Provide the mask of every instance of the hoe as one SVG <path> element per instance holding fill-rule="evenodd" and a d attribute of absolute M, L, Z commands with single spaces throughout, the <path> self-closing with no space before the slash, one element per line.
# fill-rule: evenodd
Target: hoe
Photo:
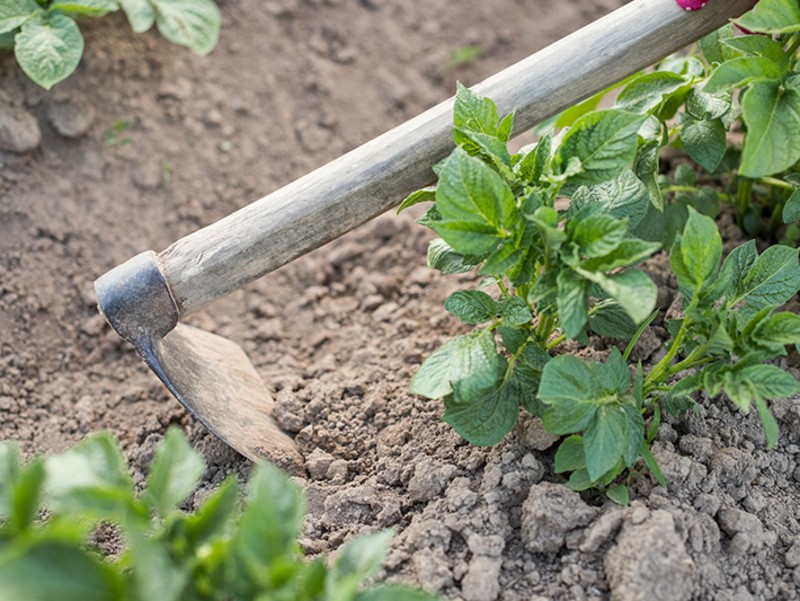
<path fill-rule="evenodd" d="M 302 459 L 291 437 L 279 429 L 272 416 L 273 399 L 243 350 L 235 342 L 179 322 L 230 292 L 355 228 L 398 204 L 407 194 L 432 182 L 431 166 L 452 151 L 451 118 L 453 99 L 449 99 L 286 186 L 216 222 L 177 241 L 162 252 L 145 251 L 113 269 L 94 282 L 100 310 L 119 335 L 127 340 L 177 399 L 214 434 L 249 459 L 266 458 L 288 469 L 302 469 Z M 755 0 L 710 0 L 703 10 L 688 13 L 671 0 L 636 0 L 478 84 L 473 90 L 494 100 L 501 115 L 515 111 L 515 134 L 523 131 L 693 42 L 749 10 Z"/>

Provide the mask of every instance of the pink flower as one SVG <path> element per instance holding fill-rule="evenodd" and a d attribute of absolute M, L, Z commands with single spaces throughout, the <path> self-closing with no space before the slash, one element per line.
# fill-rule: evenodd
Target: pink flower
<path fill-rule="evenodd" d="M 706 5 L 708 0 L 676 0 L 678 5 L 685 10 L 690 11 L 700 10 Z"/>

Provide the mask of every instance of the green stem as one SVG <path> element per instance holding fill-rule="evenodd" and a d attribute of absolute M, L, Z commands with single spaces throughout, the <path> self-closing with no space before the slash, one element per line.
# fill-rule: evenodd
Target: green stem
<path fill-rule="evenodd" d="M 501 279 L 497 279 L 496 283 L 501 292 L 505 298 L 509 298 L 511 296 L 507 288 L 504 283 Z"/>
<path fill-rule="evenodd" d="M 566 340 L 566 334 L 561 334 L 547 344 L 546 349 L 549 351 L 555 348 L 565 340 Z"/>
<path fill-rule="evenodd" d="M 793 55 L 800 47 L 800 35 L 796 34 L 795 35 L 790 45 L 786 51 L 786 55 L 791 59 Z"/>
<path fill-rule="evenodd" d="M 737 193 L 737 204 L 736 208 L 737 214 L 737 223 L 741 226 L 745 215 L 750 207 L 752 192 L 753 180 L 745 178 L 740 178 Z"/>
<path fill-rule="evenodd" d="M 697 192 L 702 189 L 696 186 L 681 185 L 677 185 L 673 184 L 664 188 L 662 192 L 671 193 L 693 193 Z M 728 202 L 730 201 L 730 195 L 722 192 L 716 191 L 721 200 Z"/>
<path fill-rule="evenodd" d="M 546 343 L 553 331 L 555 326 L 555 320 L 552 314 L 541 315 L 537 326 L 536 333 L 537 337 L 541 342 Z"/>
<path fill-rule="evenodd" d="M 700 366 L 712 361 L 712 357 L 704 356 L 705 350 L 700 354 L 696 350 L 690 354 L 690 356 L 683 360 L 668 368 L 664 377 L 668 378 L 681 372 L 691 368 Z"/>
<path fill-rule="evenodd" d="M 793 191 L 795 190 L 795 186 L 789 183 L 777 178 L 767 176 L 756 179 L 758 180 L 755 180 L 759 183 L 770 186 L 776 188 Z"/>
<path fill-rule="evenodd" d="M 685 317 L 680 329 L 674 339 L 668 352 L 659 362 L 648 375 L 645 379 L 643 392 L 645 396 L 652 391 L 654 386 L 663 382 L 668 376 L 668 369 L 670 364 L 676 355 L 686 335 L 689 320 Z"/>

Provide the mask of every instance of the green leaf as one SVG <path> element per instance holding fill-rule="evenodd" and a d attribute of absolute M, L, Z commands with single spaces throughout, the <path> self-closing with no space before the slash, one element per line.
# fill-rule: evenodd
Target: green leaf
<path fill-rule="evenodd" d="M 479 275 L 490 275 L 501 276 L 509 271 L 523 259 L 524 253 L 522 249 L 515 248 L 514 244 L 501 244 L 492 252 L 485 259 L 479 270 Z"/>
<path fill-rule="evenodd" d="M 768 450 L 773 449 L 777 443 L 780 435 L 780 430 L 777 422 L 770 410 L 764 398 L 757 396 L 755 400 L 756 406 L 765 432 L 765 436 Z"/>
<path fill-rule="evenodd" d="M 784 87 L 777 81 L 755 81 L 745 92 L 741 100 L 743 116 L 748 132 L 745 139 L 739 172 L 742 176 L 754 178 L 769 175 L 783 171 L 789 168 L 800 159 L 800 145 L 789 144 L 785 141 L 797 139 L 800 135 L 800 93 L 791 87 Z"/>
<path fill-rule="evenodd" d="M 730 90 L 734 88 L 742 87 L 754 81 L 773 80 L 780 80 L 783 74 L 780 66 L 774 62 L 766 58 L 755 56 L 747 56 L 733 59 L 722 63 L 711 75 L 705 84 L 704 89 L 709 95 Z M 777 84 L 777 81 L 771 82 Z"/>
<path fill-rule="evenodd" d="M 614 467 L 618 462 L 622 453 L 621 443 L 625 440 L 626 426 L 626 415 L 621 405 L 613 403 L 599 406 L 596 411 L 593 419 L 585 430 L 584 437 L 584 442 L 586 465 L 590 478 L 597 480 Z"/>
<path fill-rule="evenodd" d="M 51 12 L 57 10 L 77 15 L 94 17 L 101 16 L 119 9 L 119 5 L 116 0 L 54 0 L 47 10 Z"/>
<path fill-rule="evenodd" d="M 532 319 L 532 315 L 531 310 L 527 303 L 523 298 L 516 296 L 512 296 L 503 303 L 500 309 L 500 314 L 503 319 L 505 324 L 513 326 L 521 326 L 529 323 Z"/>
<path fill-rule="evenodd" d="M 91 436 L 62 454 L 50 456 L 45 461 L 46 478 L 45 489 L 49 507 L 58 512 L 67 513 L 85 512 L 90 515 L 103 519 L 114 519 L 119 517 L 120 513 L 128 510 L 132 501 L 132 485 L 125 459 L 116 441 L 107 432 Z"/>
<path fill-rule="evenodd" d="M 570 161 L 580 160 L 581 172 L 569 178 L 568 182 L 573 185 L 589 185 L 603 182 L 613 178 L 624 168 L 630 165 L 636 156 L 638 147 L 637 131 L 644 121 L 646 116 L 620 110 L 611 109 L 597 111 L 585 115 L 578 120 L 565 136 L 556 154 L 556 159 L 563 171 Z"/>
<path fill-rule="evenodd" d="M 142 33 L 149 30 L 155 22 L 155 11 L 150 0 L 118 0 L 126 15 L 132 30 L 136 33 Z"/>
<path fill-rule="evenodd" d="M 578 223 L 573 226 L 573 222 L 568 222 L 568 235 L 571 242 L 578 246 L 578 251 L 581 257 L 592 258 L 602 257 L 612 252 L 620 246 L 627 233 L 627 221 L 618 219 L 609 215 L 591 215 L 574 220 Z"/>
<path fill-rule="evenodd" d="M 660 141 L 651 141 L 640 146 L 633 165 L 633 170 L 638 179 L 642 182 L 647 190 L 651 205 L 661 212 L 664 206 L 663 195 L 658 179 L 659 173 L 659 163 Z"/>
<path fill-rule="evenodd" d="M 737 36 L 726 39 L 723 43 L 727 46 L 735 50 L 744 54 L 763 57 L 783 67 L 788 63 L 789 58 L 781 46 L 769 37 L 761 35 L 746 35 L 742 36 Z"/>
<path fill-rule="evenodd" d="M 640 451 L 642 457 L 653 478 L 663 487 L 667 488 L 667 482 L 648 444 L 646 440 L 642 440 Z"/>
<path fill-rule="evenodd" d="M 42 487 L 45 476 L 45 471 L 41 461 L 35 461 L 18 474 L 8 492 L 8 500 L 10 507 L 10 517 L 7 526 L 12 532 L 23 533 L 33 526 L 40 506 L 40 498 L 42 494 Z"/>
<path fill-rule="evenodd" d="M 614 390 L 620 395 L 626 394 L 630 388 L 631 384 L 631 374 L 626 362 L 618 348 L 612 347 L 604 365 L 605 370 L 608 375 L 607 381 L 612 390 Z"/>
<path fill-rule="evenodd" d="M 509 353 L 514 354 L 528 342 L 529 334 L 525 329 L 520 329 L 516 327 L 512 327 L 507 325 L 501 325 L 496 330 L 502 340 L 503 346 Z"/>
<path fill-rule="evenodd" d="M 629 232 L 638 225 L 646 214 L 649 201 L 649 194 L 647 188 L 637 176 L 629 169 L 625 169 L 619 176 L 607 182 L 587 187 L 580 187 L 572 196 L 568 209 L 568 217 L 571 218 L 587 207 L 591 207 L 591 214 L 606 214 L 619 219 L 627 219 Z"/>
<path fill-rule="evenodd" d="M 713 120 L 724 116 L 730 111 L 732 104 L 732 96 L 730 92 L 714 94 L 707 93 L 701 86 L 694 86 L 687 95 L 685 104 L 687 113 L 696 119 L 701 120 Z"/>
<path fill-rule="evenodd" d="M 453 392 L 451 383 L 457 381 L 474 380 L 472 386 L 466 388 L 488 391 L 493 388 L 497 380 L 497 372 L 500 365 L 500 360 L 492 333 L 488 330 L 479 330 L 470 334 L 458 337 L 446 343 L 426 359 L 412 379 L 410 389 L 412 393 L 432 399 L 441 398 Z"/>
<path fill-rule="evenodd" d="M 304 512 L 304 504 L 301 491 L 288 477 L 275 468 L 267 464 L 258 463 L 249 479 L 247 505 L 242 514 L 236 531 L 231 542 L 231 556 L 259 571 L 280 557 L 293 553 L 296 547 L 296 539 L 301 529 Z"/>
<path fill-rule="evenodd" d="M 475 325 L 495 318 L 499 308 L 498 303 L 487 294 L 481 291 L 473 291 L 461 290 L 455 292 L 449 296 L 445 302 L 445 309 L 466 324 Z"/>
<path fill-rule="evenodd" d="M 752 333 L 753 337 L 765 343 L 779 344 L 784 345 L 797 344 L 800 340 L 800 315 L 789 312 L 781 312 L 772 315 L 758 324 L 754 329 Z"/>
<path fill-rule="evenodd" d="M 555 456 L 554 463 L 554 469 L 555 473 L 559 473 L 570 472 L 585 468 L 585 462 L 583 438 L 578 435 L 570 435 L 560 444 Z"/>
<path fill-rule="evenodd" d="M 601 273 L 590 272 L 580 269 L 579 273 L 599 286 L 614 300 L 621 306 L 637 325 L 649 317 L 655 307 L 657 295 L 657 288 L 650 278 L 644 272 L 635 270 L 618 273 L 609 276 Z"/>
<path fill-rule="evenodd" d="M 758 259 L 758 255 L 754 239 L 749 241 L 733 249 L 726 258 L 721 267 L 718 280 L 715 284 L 715 287 L 719 287 L 721 291 L 713 295 L 716 299 L 724 294 L 735 304 L 733 299 L 736 295 L 736 291 L 740 288 L 744 279 Z"/>
<path fill-rule="evenodd" d="M 36 83 L 45 89 L 49 89 L 73 73 L 80 61 L 83 52 L 84 42 L 77 25 L 73 19 L 60 14 L 51 14 L 44 17 L 38 17 L 25 22 L 20 32 L 16 37 L 15 54 L 17 61 L 24 72 Z"/>
<path fill-rule="evenodd" d="M 596 485 L 598 483 L 589 477 L 588 471 L 585 468 L 574 471 L 565 485 L 570 489 L 577 492 L 589 489 Z"/>
<path fill-rule="evenodd" d="M 626 311 L 618 304 L 614 302 L 610 304 L 604 304 L 601 309 L 597 310 L 594 314 L 589 317 L 589 328 L 602 337 L 607 337 L 625 339 L 629 339 L 634 335 L 637 330 L 637 326 L 628 315 Z"/>
<path fill-rule="evenodd" d="M 731 24 L 726 24 L 725 26 L 701 38 L 699 44 L 704 56 L 709 63 L 721 63 L 733 57 L 733 53 L 731 48 L 724 45 L 724 41 L 734 36 Z"/>
<path fill-rule="evenodd" d="M 581 102 L 570 107 L 558 115 L 553 126 L 557 129 L 561 129 L 571 127 L 576 120 L 582 116 L 595 110 L 599 107 L 602 100 L 608 93 L 610 89 L 605 89 Z"/>
<path fill-rule="evenodd" d="M 453 249 L 458 253 L 481 255 L 492 250 L 510 234 L 507 230 L 516 220 L 516 204 L 513 193 L 502 177 L 478 159 L 457 148 L 446 160 L 441 169 L 436 194 L 436 206 L 442 218 L 441 222 L 435 223 L 434 228 Z"/>
<path fill-rule="evenodd" d="M 550 160 L 552 140 L 549 134 L 540 139 L 536 144 L 533 150 L 527 153 L 519 164 L 519 173 L 526 181 L 532 184 L 536 184 L 546 172 Z"/>
<path fill-rule="evenodd" d="M 676 276 L 679 287 L 688 301 L 693 298 L 716 273 L 722 253 L 722 241 L 716 225 L 712 219 L 702 215 L 689 206 L 689 216 L 682 234 L 673 246 L 670 260 L 672 269 Z"/>
<path fill-rule="evenodd" d="M 456 128 L 492 135 L 496 135 L 499 119 L 496 106 L 491 99 L 477 95 L 458 81 L 454 107 L 454 124 Z"/>
<path fill-rule="evenodd" d="M 606 491 L 606 496 L 614 502 L 623 506 L 627 506 L 630 501 L 629 490 L 627 486 L 622 484 L 618 484 L 610 488 Z"/>
<path fill-rule="evenodd" d="M 529 342 L 518 356 L 510 377 L 518 383 L 519 403 L 525 410 L 534 415 L 539 416 L 543 413 L 544 407 L 538 397 L 538 393 L 543 367 L 551 358 L 548 351 L 535 342 Z"/>
<path fill-rule="evenodd" d="M 455 252 L 444 240 L 438 238 L 433 240 L 429 243 L 427 255 L 427 261 L 428 267 L 441 271 L 444 274 L 458 274 L 467 272 L 471 270 L 475 267 L 475 262 L 468 257 Z"/>
<path fill-rule="evenodd" d="M 363 580 L 374 575 L 382 563 L 392 536 L 392 531 L 383 531 L 376 533 L 360 536 L 345 543 L 337 554 L 335 560 L 326 577 L 326 599 L 333 601 L 347 601 L 352 600 Z"/>
<path fill-rule="evenodd" d="M 150 0 L 156 10 L 156 24 L 159 31 L 164 37 L 173 43 L 187 47 L 197 54 L 203 56 L 211 52 L 217 44 L 220 28 L 221 17 L 218 9 L 213 0 Z"/>
<path fill-rule="evenodd" d="M 442 419 L 449 424 L 467 441 L 477 446 L 492 446 L 501 441 L 513 428 L 518 416 L 522 393 L 516 380 L 510 379 L 484 395 L 478 396 L 469 393 L 466 398 L 461 398 L 460 382 L 453 382 L 454 394 L 445 398 L 445 412 Z"/>
<path fill-rule="evenodd" d="M 36 15 L 42 12 L 35 0 L 4 0 L 0 5 L 0 33 L 11 32 L 21 26 Z"/>
<path fill-rule="evenodd" d="M 15 38 L 17 31 L 15 30 L 3 33 L 0 33 L 0 50 L 13 50 L 15 43 Z"/>
<path fill-rule="evenodd" d="M 582 334 L 588 320 L 587 296 L 588 286 L 586 281 L 574 272 L 568 269 L 563 269 L 558 272 L 556 281 L 558 286 L 556 300 L 560 323 L 566 335 L 573 340 Z"/>
<path fill-rule="evenodd" d="M 727 149 L 726 129 L 721 119 L 705 120 L 698 120 L 687 114 L 681 114 L 680 139 L 690 157 L 708 172 L 713 173 L 720 164 Z"/>
<path fill-rule="evenodd" d="M 570 355 L 560 355 L 547 363 L 543 369 L 539 390 L 539 398 L 546 405 L 543 420 L 546 429 L 555 434 L 570 434 L 584 430 L 592 421 L 598 408 L 618 401 L 618 395 L 621 384 L 618 373 L 611 366 L 601 363 L 583 360 Z"/>
<path fill-rule="evenodd" d="M 143 500 L 161 516 L 165 516 L 177 507 L 192 491 L 205 470 L 205 465 L 199 454 L 194 451 L 180 430 L 176 428 L 170 428 L 157 449 L 144 490 Z"/>
<path fill-rule="evenodd" d="M 191 574 L 188 570 L 180 569 L 171 558 L 168 546 L 160 543 L 156 539 L 147 537 L 144 530 L 132 524 L 124 529 L 130 548 L 131 562 L 137 567 L 133 571 L 132 578 L 135 588 L 135 599 L 157 599 L 165 601 L 181 601 L 183 597 L 182 593 Z"/>
<path fill-rule="evenodd" d="M 397 210 L 397 214 L 410 207 L 423 202 L 435 201 L 436 186 L 430 186 L 415 191 L 408 195 L 401 203 Z"/>
<path fill-rule="evenodd" d="M 508 114 L 500 120 L 495 136 L 500 140 L 504 142 L 508 142 L 512 134 L 514 122 L 514 112 Z"/>
<path fill-rule="evenodd" d="M 685 77 L 678 74 L 666 71 L 659 71 L 640 75 L 623 88 L 617 100 L 617 105 L 622 108 L 634 112 L 648 112 L 660 105 L 668 95 L 676 91 L 688 83 Z"/>
<path fill-rule="evenodd" d="M 744 317 L 752 316 L 764 307 L 781 305 L 798 292 L 800 288 L 800 264 L 798 264 L 798 250 L 782 245 L 773 245 L 765 250 L 746 273 L 742 273 L 740 280 L 733 279 L 733 289 L 727 302 L 729 308 L 740 305 L 739 310 Z M 741 264 L 742 260 L 749 258 L 745 250 L 742 257 L 737 256 L 737 265 Z"/>
<path fill-rule="evenodd" d="M 589 271 L 600 271 L 605 272 L 620 267 L 636 265 L 656 252 L 662 246 L 657 242 L 648 242 L 637 238 L 629 237 L 622 241 L 616 249 L 606 255 L 599 257 L 583 261 L 581 267 Z"/>
<path fill-rule="evenodd" d="M 784 223 L 788 224 L 793 222 L 800 221 L 800 188 L 796 188 L 784 205 L 782 216 Z"/>
<path fill-rule="evenodd" d="M 788 372 L 776 366 L 767 364 L 760 364 L 746 367 L 738 371 L 737 380 L 750 386 L 756 395 L 769 400 L 789 397 L 800 392 L 800 383 Z"/>
<path fill-rule="evenodd" d="M 206 498 L 196 512 L 185 517 L 185 530 L 188 541 L 194 548 L 198 548 L 213 537 L 222 533 L 232 523 L 232 519 L 238 507 L 239 497 L 239 488 L 238 481 L 235 476 L 230 476 Z"/>
<path fill-rule="evenodd" d="M 26 545 L 6 549 L 0 556 L 0 599 L 27 601 L 115 601 L 126 597 L 123 592 L 121 580 L 111 567 L 101 562 L 79 547 L 56 540 L 35 540 Z"/>
<path fill-rule="evenodd" d="M 505 141 L 499 139 L 493 135 L 454 128 L 453 132 L 456 143 L 471 155 L 477 155 L 490 164 L 506 179 L 513 180 L 515 176 L 511 166 L 511 159 Z"/>
<path fill-rule="evenodd" d="M 800 30 L 800 7 L 796 0 L 761 0 L 752 10 L 734 21 L 739 26 L 753 32 L 776 34 L 781 33 L 789 33 Z"/>

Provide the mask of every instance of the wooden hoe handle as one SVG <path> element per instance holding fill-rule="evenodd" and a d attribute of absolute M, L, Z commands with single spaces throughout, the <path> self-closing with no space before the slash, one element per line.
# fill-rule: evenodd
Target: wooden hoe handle
<path fill-rule="evenodd" d="M 431 167 L 453 149 L 451 130 L 453 102 L 451 98 L 337 159 L 215 223 L 182 238 L 158 255 L 157 262 L 168 284 L 180 318 L 192 314 L 218 298 L 324 244 L 397 205 L 409 193 L 433 180 Z M 755 0 L 711 0 L 702 11 L 688 12 L 679 8 L 674 0 L 636 0 L 473 87 L 474 91 L 495 101 L 501 116 L 515 110 L 515 134 L 525 130 L 693 42 L 750 9 Z"/>

